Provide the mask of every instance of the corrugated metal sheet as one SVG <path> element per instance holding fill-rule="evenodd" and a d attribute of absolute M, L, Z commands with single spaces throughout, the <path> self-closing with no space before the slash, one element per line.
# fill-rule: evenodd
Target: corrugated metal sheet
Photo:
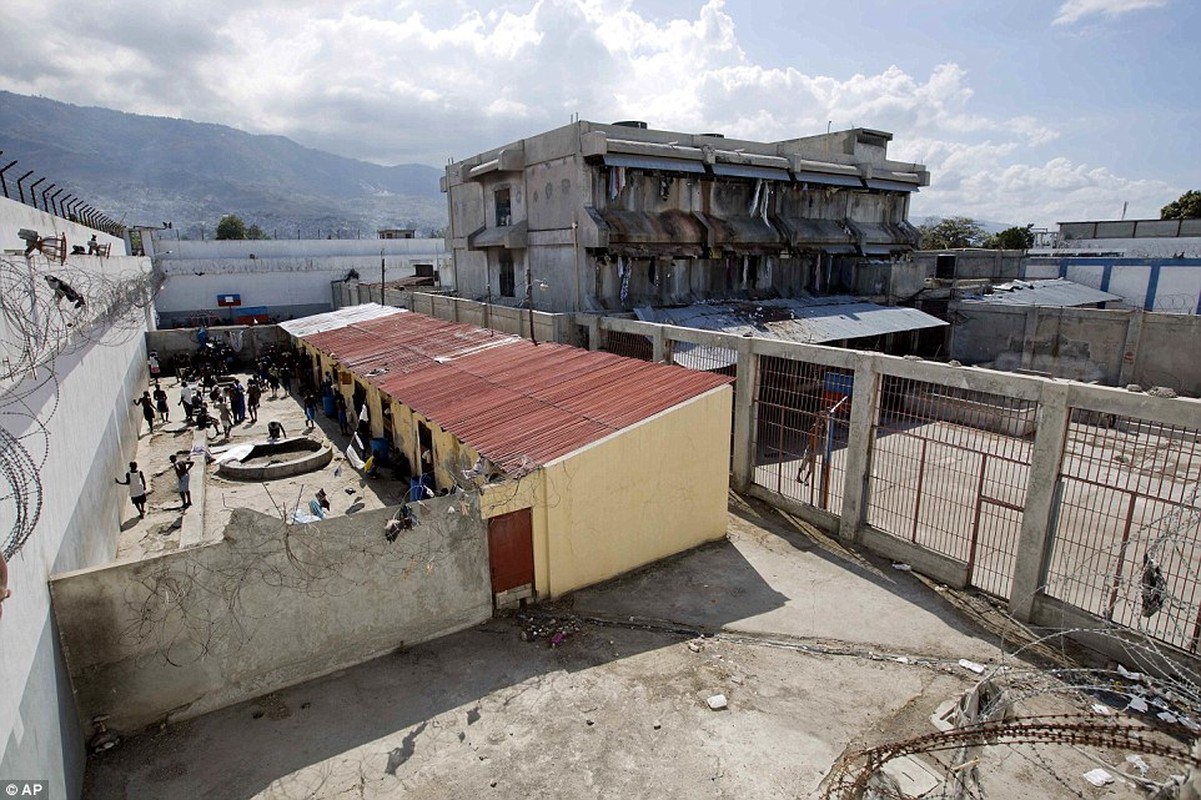
<path fill-rule="evenodd" d="M 304 336 L 345 327 L 352 324 L 408 312 L 402 309 L 384 306 L 374 303 L 368 303 L 279 323 L 280 328 L 294 336 Z"/>
<path fill-rule="evenodd" d="M 406 405 L 465 442 L 508 473 L 539 466 L 729 382 L 729 378 L 550 343 L 536 345 L 516 337 L 411 313 L 301 337 L 398 401 Z"/>
<path fill-rule="evenodd" d="M 1095 305 L 1095 304 L 1122 300 L 1119 296 L 1087 286 L 1063 279 L 1017 281 L 993 286 L 991 293 L 979 296 L 964 298 L 965 302 L 980 303 L 994 305 L 1040 306 L 1066 307 Z"/>
<path fill-rule="evenodd" d="M 637 309 L 638 317 L 649 321 L 674 324 L 685 327 L 809 343 L 819 343 L 876 336 L 892 333 L 948 325 L 944 321 L 915 309 L 896 306 L 884 306 L 844 296 L 807 298 L 786 298 L 744 303 L 715 302 L 676 308 Z M 681 365 L 691 366 L 678 357 L 689 351 L 676 349 L 673 353 Z M 696 361 L 709 354 L 698 352 L 693 354 Z M 715 368 L 710 364 L 705 369 Z"/>

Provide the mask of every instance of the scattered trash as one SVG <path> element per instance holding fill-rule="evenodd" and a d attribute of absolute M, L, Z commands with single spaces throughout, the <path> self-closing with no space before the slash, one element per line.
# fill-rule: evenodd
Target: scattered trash
<path fill-rule="evenodd" d="M 1117 672 L 1125 679 L 1133 681 L 1140 681 L 1142 678 L 1142 673 L 1134 672 L 1129 671 L 1120 664 L 1117 664 Z"/>
<path fill-rule="evenodd" d="M 1197 733 L 1201 733 L 1201 725 L 1195 721 L 1190 717 L 1182 716 L 1177 719 L 1182 725 L 1195 734 Z"/>
<path fill-rule="evenodd" d="M 909 658 L 904 656 L 900 656 L 893 659 L 898 663 L 905 664 L 909 664 L 910 662 Z"/>
<path fill-rule="evenodd" d="M 1113 783 L 1114 779 L 1112 775 L 1104 769 L 1096 768 L 1085 773 L 1083 776 L 1088 782 L 1097 787 L 1101 787 Z"/>
<path fill-rule="evenodd" d="M 726 696 L 723 694 L 717 694 L 707 698 L 707 704 L 711 710 L 719 710 L 727 708 L 728 702 Z"/>
<path fill-rule="evenodd" d="M 661 727 L 661 722 L 657 721 L 656 720 L 653 724 L 653 729 L 656 730 L 660 730 L 662 726 Z"/>
<path fill-rule="evenodd" d="M 595 724 L 593 720 L 589 718 L 590 719 L 586 719 L 586 723 L 588 726 L 592 726 Z"/>
<path fill-rule="evenodd" d="M 1099 703 L 1094 703 L 1091 708 L 1095 713 L 1106 716 L 1113 714 L 1113 711 L 1106 705 Z"/>
<path fill-rule="evenodd" d="M 1148 710 L 1147 702 L 1140 696 L 1133 696 L 1130 700 L 1126 710 L 1133 710 L 1142 713 L 1146 713 Z"/>
<path fill-rule="evenodd" d="M 353 488 L 348 487 L 344 489 L 345 493 L 349 495 L 354 495 L 357 491 Z"/>
<path fill-rule="evenodd" d="M 1170 724 L 1176 724 L 1178 721 L 1178 716 L 1168 711 L 1163 711 L 1156 715 L 1161 720 Z"/>
<path fill-rule="evenodd" d="M 698 653 L 702 651 L 704 646 L 703 643 L 695 641 L 690 641 L 686 644 L 690 650 L 695 653 Z"/>
<path fill-rule="evenodd" d="M 1169 387 L 1157 387 L 1153 387 L 1146 392 L 1150 396 L 1165 398 L 1175 398 L 1178 396 L 1175 390 Z"/>
<path fill-rule="evenodd" d="M 581 625 L 578 619 L 570 616 L 561 618 L 557 617 L 542 618 L 521 614 L 517 614 L 517 620 L 522 627 L 520 634 L 521 640 L 529 642 L 541 639 L 547 640 L 550 647 L 556 647 L 581 630 Z"/>
<path fill-rule="evenodd" d="M 1150 767 L 1140 755 L 1134 754 L 1126 756 L 1126 762 L 1130 764 L 1137 769 L 1140 774 L 1144 776 L 1148 773 Z"/>
<path fill-rule="evenodd" d="M 498 785 L 498 781 L 494 779 L 490 781 L 490 787 L 494 788 Z"/>
<path fill-rule="evenodd" d="M 1142 387 L 1138 384 L 1134 383 L 1130 383 L 1124 388 L 1129 392 L 1140 393 L 1144 391 Z"/>
<path fill-rule="evenodd" d="M 958 665 L 977 674 L 983 674 L 986 670 L 985 666 L 976 662 L 965 659 L 959 659 Z"/>
<path fill-rule="evenodd" d="M 902 571 L 908 572 L 912 571 L 912 566 L 906 563 L 900 562 L 892 563 L 892 567 L 897 570 Z"/>

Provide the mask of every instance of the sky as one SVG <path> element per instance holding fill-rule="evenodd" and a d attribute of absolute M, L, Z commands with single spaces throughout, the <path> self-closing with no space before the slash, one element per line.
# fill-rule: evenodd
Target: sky
<path fill-rule="evenodd" d="M 437 166 L 582 118 L 602 122 L 640 118 L 654 128 L 772 141 L 858 126 L 891 131 L 890 158 L 927 165 L 932 184 L 913 198 L 910 217 L 966 215 L 980 220 L 1051 227 L 1058 221 L 1121 218 L 1151 218 L 1186 189 L 1201 189 L 1201 0 L 516 0 L 504 4 L 462 0 L 206 0 L 205 4 L 177 0 L 5 0 L 0 6 L 0 28 L 11 32 L 0 51 L 0 89 L 77 104 L 230 125 L 247 132 L 285 135 L 306 146 L 383 164 L 422 163 Z"/>

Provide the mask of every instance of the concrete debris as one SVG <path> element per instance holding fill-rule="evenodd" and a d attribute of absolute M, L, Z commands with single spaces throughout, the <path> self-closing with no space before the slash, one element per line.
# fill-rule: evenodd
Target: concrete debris
<path fill-rule="evenodd" d="M 718 694 L 710 696 L 707 700 L 707 704 L 711 710 L 721 710 L 727 708 L 728 702 L 725 694 Z"/>
<path fill-rule="evenodd" d="M 694 641 L 690 641 L 686 644 L 690 650 L 695 653 L 699 653 L 703 650 L 704 646 L 702 642 Z"/>
<path fill-rule="evenodd" d="M 1146 392 L 1150 396 L 1165 398 L 1174 398 L 1178 397 L 1177 392 L 1169 387 L 1153 387 Z"/>
<path fill-rule="evenodd" d="M 983 674 L 986 670 L 985 666 L 976 662 L 966 659 L 959 659 L 958 665 L 977 674 Z"/>
<path fill-rule="evenodd" d="M 1144 391 L 1140 385 L 1135 383 L 1131 383 L 1125 387 L 1128 392 L 1140 393 Z"/>
<path fill-rule="evenodd" d="M 1084 773 L 1084 778 L 1091 784 L 1097 787 L 1101 787 L 1113 783 L 1115 778 L 1107 771 L 1101 768 L 1096 768 Z"/>
<path fill-rule="evenodd" d="M 912 571 L 912 566 L 906 563 L 901 562 L 897 562 L 892 564 L 893 568 L 899 571 L 903 571 L 908 572 Z"/>

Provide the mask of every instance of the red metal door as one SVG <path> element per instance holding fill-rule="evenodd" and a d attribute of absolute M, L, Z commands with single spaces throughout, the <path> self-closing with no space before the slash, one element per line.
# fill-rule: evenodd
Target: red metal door
<path fill-rule="evenodd" d="M 531 508 L 490 518 L 488 539 L 491 570 L 492 590 L 495 594 L 534 582 Z"/>

